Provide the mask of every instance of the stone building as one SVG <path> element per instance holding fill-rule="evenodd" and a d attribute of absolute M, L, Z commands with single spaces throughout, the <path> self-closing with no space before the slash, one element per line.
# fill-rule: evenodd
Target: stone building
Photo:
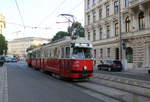
<path fill-rule="evenodd" d="M 5 27 L 5 18 L 1 13 L 0 16 L 0 34 L 3 34 L 3 31 Z"/>
<path fill-rule="evenodd" d="M 96 60 L 96 64 L 98 64 L 99 60 L 110 59 L 120 59 L 122 55 L 122 57 L 126 59 L 128 63 L 128 68 L 150 67 L 150 0 L 101 0 L 85 0 L 85 35 L 87 39 L 92 41 L 93 42 L 94 50 L 94 56 Z M 123 54 L 121 54 L 120 53 L 120 46 L 122 44 L 122 50 L 121 50 Z M 121 27 L 121 36 L 120 34 L 119 25 L 120 23 Z M 119 7 L 119 1 L 120 1 L 120 10 Z M 120 45 L 120 40 L 122 42 Z"/>
<path fill-rule="evenodd" d="M 24 37 L 26 38 L 21 38 L 15 39 L 11 41 L 8 42 L 8 53 L 14 55 L 22 57 L 25 57 L 26 56 L 26 52 L 27 48 L 31 47 L 32 45 L 35 46 L 41 45 L 45 43 L 48 43 L 48 39 L 36 37 Z"/>

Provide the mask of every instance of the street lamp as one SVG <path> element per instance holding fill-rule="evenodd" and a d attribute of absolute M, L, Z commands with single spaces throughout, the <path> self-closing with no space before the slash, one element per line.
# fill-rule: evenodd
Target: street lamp
<path fill-rule="evenodd" d="M 122 38 L 121 25 L 121 0 L 118 0 L 118 7 L 119 11 L 118 9 L 118 14 L 119 28 L 119 33 L 120 47 L 120 59 L 123 65 L 124 72 L 126 70 L 127 64 L 127 60 L 126 62 L 125 57 L 126 45 L 125 40 L 124 42 Z"/>

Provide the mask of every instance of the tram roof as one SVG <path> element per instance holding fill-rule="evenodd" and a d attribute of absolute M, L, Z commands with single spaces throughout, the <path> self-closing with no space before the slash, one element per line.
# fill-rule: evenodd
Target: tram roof
<path fill-rule="evenodd" d="M 71 39 L 71 37 L 69 36 L 67 36 L 59 40 L 49 43 L 43 46 L 53 46 L 67 43 L 92 43 L 90 41 L 85 39 L 84 37 L 80 37 L 76 39 Z"/>

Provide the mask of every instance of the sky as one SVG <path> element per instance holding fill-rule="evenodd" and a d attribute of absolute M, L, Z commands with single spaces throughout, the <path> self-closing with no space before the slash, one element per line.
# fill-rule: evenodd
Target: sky
<path fill-rule="evenodd" d="M 59 31 L 66 31 L 69 24 L 67 23 L 55 23 L 58 22 L 63 22 L 67 21 L 65 17 L 61 16 L 58 15 L 63 14 L 70 14 L 74 15 L 76 21 L 78 21 L 82 23 L 83 26 L 84 24 L 84 0 L 0 0 L 0 13 L 4 15 L 6 17 L 5 22 L 6 20 L 6 27 L 4 31 L 4 35 L 7 40 L 9 41 L 17 38 L 28 37 L 41 37 L 50 39 L 51 38 Z"/>

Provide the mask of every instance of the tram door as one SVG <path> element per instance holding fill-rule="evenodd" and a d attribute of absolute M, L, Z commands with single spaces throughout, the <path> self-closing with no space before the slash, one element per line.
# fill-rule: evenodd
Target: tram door
<path fill-rule="evenodd" d="M 70 55 L 70 47 L 62 47 L 61 50 L 61 54 L 60 67 L 60 71 L 61 75 L 65 76 L 66 74 L 67 76 L 67 73 L 69 70 L 68 71 L 69 67 L 69 63 L 70 57 L 69 59 Z"/>
<path fill-rule="evenodd" d="M 61 53 L 60 66 L 60 74 L 63 75 L 64 75 L 64 66 L 65 62 L 64 64 L 65 60 L 64 62 L 65 50 L 65 48 L 63 47 L 61 47 Z"/>

